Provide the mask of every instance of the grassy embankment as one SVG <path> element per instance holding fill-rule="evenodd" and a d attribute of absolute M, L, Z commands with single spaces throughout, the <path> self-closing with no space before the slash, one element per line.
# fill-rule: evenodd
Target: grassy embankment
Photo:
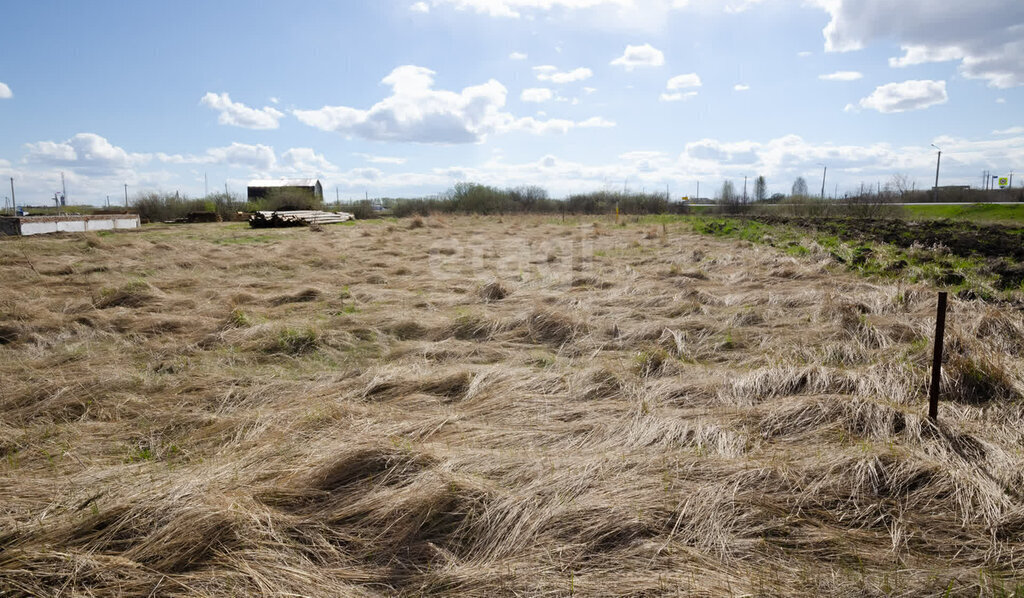
<path fill-rule="evenodd" d="M 912 242 L 903 246 L 865 239 L 862 227 L 845 231 L 841 222 L 831 226 L 839 232 L 831 234 L 800 226 L 762 223 L 755 220 L 732 218 L 698 217 L 689 219 L 697 233 L 739 239 L 776 247 L 790 255 L 823 258 L 844 269 L 885 280 L 933 284 L 947 289 L 964 298 L 978 298 L 1016 302 L 1024 301 L 1024 285 L 1014 277 L 1005 275 L 1006 258 L 994 266 L 993 258 L 976 255 L 954 255 L 949 249 L 939 245 L 931 247 Z"/>
<path fill-rule="evenodd" d="M 1017 203 L 1013 204 L 991 204 L 957 205 L 911 206 L 903 206 L 907 218 L 926 218 L 935 219 L 944 218 L 983 223 L 999 223 L 1015 225 L 1024 225 L 1024 204 Z"/>

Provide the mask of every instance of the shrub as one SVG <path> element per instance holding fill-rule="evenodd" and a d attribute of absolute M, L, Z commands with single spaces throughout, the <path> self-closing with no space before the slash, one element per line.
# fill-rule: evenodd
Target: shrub
<path fill-rule="evenodd" d="M 312 192 L 307 190 L 294 188 L 274 188 L 268 190 L 265 195 L 257 200 L 261 210 L 316 210 L 321 209 L 323 204 L 322 199 L 318 197 Z"/>
<path fill-rule="evenodd" d="M 185 218 L 191 212 L 208 212 L 215 213 L 223 220 L 232 220 L 237 212 L 245 210 L 247 204 L 239 198 L 226 193 L 213 194 L 203 199 L 197 198 L 193 199 L 176 193 L 172 195 L 167 193 L 145 192 L 136 196 L 132 202 L 132 206 L 138 213 L 142 220 L 152 222 L 167 221 Z"/>

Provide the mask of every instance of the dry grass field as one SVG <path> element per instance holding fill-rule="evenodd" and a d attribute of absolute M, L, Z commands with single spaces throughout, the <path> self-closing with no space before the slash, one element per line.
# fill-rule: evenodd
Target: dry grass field
<path fill-rule="evenodd" d="M 925 418 L 935 289 L 856 277 L 833 266 L 827 251 L 793 258 L 772 248 L 696 235 L 684 221 L 660 225 L 589 218 L 567 222 L 536 216 L 489 218 L 469 216 L 358 223 L 354 226 L 254 231 L 237 224 L 155 226 L 131 234 L 0 239 L 0 595 L 131 596 L 539 596 L 820 596 L 1024 595 L 1024 318 L 1012 307 L 952 299 L 948 320 L 944 397 L 938 426 Z"/>

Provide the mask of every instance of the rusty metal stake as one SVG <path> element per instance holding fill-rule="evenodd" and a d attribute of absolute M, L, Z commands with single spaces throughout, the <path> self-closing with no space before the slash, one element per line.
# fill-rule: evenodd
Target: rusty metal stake
<path fill-rule="evenodd" d="M 938 295 L 938 300 L 936 318 L 936 325 L 934 342 L 932 372 L 929 401 L 929 418 L 937 421 L 938 413 L 938 406 L 939 392 L 941 377 L 941 363 L 942 359 L 947 297 L 947 292 L 941 290 Z"/>

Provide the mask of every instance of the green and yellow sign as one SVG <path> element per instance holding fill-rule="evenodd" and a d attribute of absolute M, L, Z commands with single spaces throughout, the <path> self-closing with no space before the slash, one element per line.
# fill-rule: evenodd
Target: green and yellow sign
<path fill-rule="evenodd" d="M 1008 185 L 1008 177 L 998 177 L 998 181 L 997 182 L 999 187 L 1002 188 L 1006 188 Z"/>

